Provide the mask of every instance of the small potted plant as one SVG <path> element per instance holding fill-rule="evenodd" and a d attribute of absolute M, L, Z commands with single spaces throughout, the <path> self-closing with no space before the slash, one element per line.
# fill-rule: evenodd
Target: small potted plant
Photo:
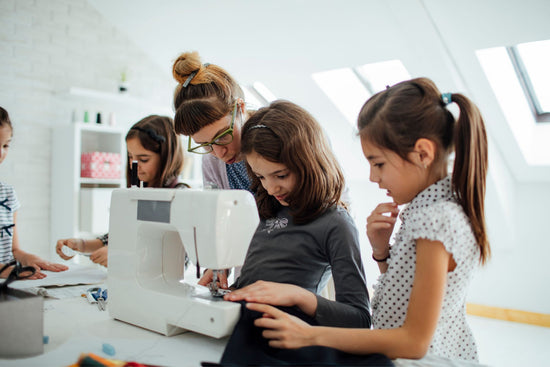
<path fill-rule="evenodd" d="M 126 71 L 122 71 L 121 74 L 119 88 L 119 92 L 122 93 L 126 92 L 128 89 L 127 77 L 127 73 Z"/>

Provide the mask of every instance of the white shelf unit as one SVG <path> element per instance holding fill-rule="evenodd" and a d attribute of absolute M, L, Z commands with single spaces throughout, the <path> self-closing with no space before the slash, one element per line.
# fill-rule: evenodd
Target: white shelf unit
<path fill-rule="evenodd" d="M 125 187 L 126 148 L 124 139 L 126 132 L 120 128 L 89 123 L 75 123 L 70 125 L 59 126 L 52 129 L 52 154 L 51 207 L 51 243 L 55 244 L 58 239 L 65 238 L 89 238 L 102 233 L 86 233 L 81 230 L 80 219 L 81 192 L 83 188 L 116 188 Z M 93 151 L 119 153 L 121 157 L 121 174 L 120 179 L 104 179 L 80 178 L 81 164 L 81 154 Z M 53 245 L 53 258 L 55 258 L 55 249 Z"/>

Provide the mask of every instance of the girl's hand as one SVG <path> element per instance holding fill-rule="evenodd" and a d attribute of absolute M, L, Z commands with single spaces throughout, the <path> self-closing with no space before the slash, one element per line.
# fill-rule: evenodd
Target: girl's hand
<path fill-rule="evenodd" d="M 24 277 L 30 274 L 30 272 L 21 272 L 19 275 L 24 278 L 21 280 L 32 280 L 41 279 L 46 277 L 46 274 L 43 273 L 38 270 L 36 270 L 36 272 L 32 275 L 28 277 Z M 10 266 L 1 273 L 0 274 L 0 278 L 7 278 L 14 268 L 14 266 Z"/>
<path fill-rule="evenodd" d="M 367 219 L 366 232 L 373 250 L 373 255 L 377 258 L 384 258 L 388 256 L 389 252 L 389 240 L 394 228 L 399 211 L 397 204 L 392 202 L 393 203 L 383 203 L 378 205 Z"/>
<path fill-rule="evenodd" d="M 258 318 L 254 322 L 255 326 L 267 329 L 262 332 L 262 337 L 269 339 L 269 345 L 276 348 L 293 349 L 314 345 L 313 327 L 301 320 L 269 305 L 253 303 L 249 303 L 245 306 L 251 310 L 263 313 L 263 317 Z"/>
<path fill-rule="evenodd" d="M 217 278 L 218 287 L 224 289 L 228 289 L 228 285 L 227 278 L 229 271 L 225 270 L 227 271 L 219 272 L 218 271 Z M 213 280 L 213 272 L 211 269 L 207 269 L 204 273 L 200 280 L 199 279 L 198 284 L 204 286 L 208 286 Z"/>
<path fill-rule="evenodd" d="M 267 281 L 258 281 L 240 289 L 235 290 L 230 293 L 225 295 L 224 299 L 228 301 L 239 301 L 244 300 L 248 302 L 262 303 L 279 306 L 293 306 L 297 304 L 299 299 L 308 291 L 295 285 L 271 282 Z"/>
<path fill-rule="evenodd" d="M 39 270 L 45 270 L 55 272 L 60 272 L 68 270 L 68 266 L 62 264 L 49 262 L 42 259 L 37 256 L 34 265 L 30 264 L 36 268 L 37 266 L 41 269 Z"/>
<path fill-rule="evenodd" d="M 108 263 L 108 246 L 103 247 L 96 250 L 90 254 L 90 260 L 93 262 L 104 266 L 107 267 Z"/>
<path fill-rule="evenodd" d="M 26 253 L 19 251 L 16 259 L 24 266 L 31 266 L 36 269 L 36 273 L 32 276 L 25 279 L 38 279 L 45 278 L 46 274 L 42 273 L 41 270 L 45 270 L 49 271 L 58 272 L 64 271 L 69 268 L 65 265 L 59 264 L 46 261 L 38 256 L 33 254 Z"/>
<path fill-rule="evenodd" d="M 56 248 L 56 252 L 62 259 L 67 260 L 68 260 L 74 257 L 74 256 L 75 255 L 71 256 L 66 255 L 63 251 L 63 247 L 66 246 L 71 249 L 77 251 L 82 251 L 82 243 L 83 243 L 82 239 L 76 239 L 73 238 L 69 239 L 61 239 L 57 241 Z"/>

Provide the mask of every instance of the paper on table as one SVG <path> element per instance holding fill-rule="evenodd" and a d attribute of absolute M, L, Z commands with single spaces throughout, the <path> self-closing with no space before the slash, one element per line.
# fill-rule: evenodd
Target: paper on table
<path fill-rule="evenodd" d="M 107 275 L 107 269 L 98 265 L 88 265 L 70 264 L 68 270 L 61 272 L 42 271 L 48 276 L 42 279 L 30 280 L 21 280 L 15 281 L 10 284 L 10 288 L 23 289 L 37 287 L 58 286 L 82 284 L 95 284 L 105 282 Z"/>
<path fill-rule="evenodd" d="M 36 287 L 27 288 L 23 289 L 27 292 L 34 294 L 39 295 L 50 298 L 61 299 L 65 299 L 70 298 L 79 297 L 86 293 L 89 288 L 91 284 L 81 285 L 65 286 Z M 105 284 L 100 284 L 101 288 L 105 288 Z"/>

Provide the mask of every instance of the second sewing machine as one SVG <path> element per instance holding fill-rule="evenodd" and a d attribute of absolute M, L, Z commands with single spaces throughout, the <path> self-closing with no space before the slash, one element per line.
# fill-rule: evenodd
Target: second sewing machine
<path fill-rule="evenodd" d="M 108 309 L 111 317 L 126 322 L 170 336 L 188 330 L 219 338 L 230 334 L 240 314 L 240 304 L 225 301 L 212 295 L 209 289 L 183 281 L 185 257 L 186 252 L 192 264 L 211 269 L 227 269 L 242 265 L 250 242 L 259 221 L 255 200 L 249 192 L 242 190 L 142 189 L 132 188 L 114 190 L 112 194 L 109 233 L 109 269 L 108 278 L 109 300 Z"/>

